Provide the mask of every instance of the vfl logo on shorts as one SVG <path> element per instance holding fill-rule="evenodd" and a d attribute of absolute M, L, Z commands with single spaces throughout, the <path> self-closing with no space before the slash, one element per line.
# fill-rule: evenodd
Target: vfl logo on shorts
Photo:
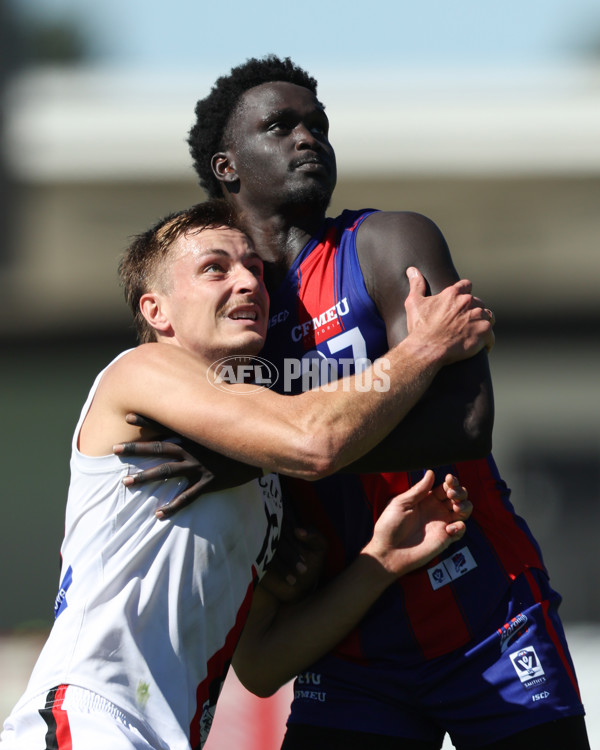
<path fill-rule="evenodd" d="M 477 564 L 467 547 L 463 548 L 455 552 L 449 557 L 427 570 L 431 584 L 433 589 L 436 590 L 450 583 L 454 580 L 461 577 L 468 572 L 476 568 Z"/>
<path fill-rule="evenodd" d="M 510 658 L 520 680 L 525 688 L 530 688 L 538 686 L 546 682 L 545 672 L 533 646 L 527 646 L 522 649 L 510 654 Z"/>

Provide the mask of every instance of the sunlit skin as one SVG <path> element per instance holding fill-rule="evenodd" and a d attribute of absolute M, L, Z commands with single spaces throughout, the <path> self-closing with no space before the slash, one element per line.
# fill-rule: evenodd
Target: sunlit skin
<path fill-rule="evenodd" d="M 266 334 L 268 317 L 268 296 L 263 279 L 263 262 L 255 252 L 248 238 L 240 231 L 224 227 L 189 233 L 179 238 L 171 248 L 171 260 L 158 285 L 162 291 L 151 291 L 141 297 L 140 306 L 152 322 L 160 342 L 173 344 L 194 352 L 211 362 L 228 354 L 257 354 L 263 346 Z"/>
<path fill-rule="evenodd" d="M 226 150 L 213 156 L 213 168 L 236 204 L 238 215 L 249 209 L 253 217 L 268 221 L 277 214 L 282 214 L 309 233 L 318 226 L 330 200 L 337 178 L 335 153 L 328 139 L 329 123 L 324 108 L 309 90 L 291 83 L 275 82 L 251 88 L 243 96 L 226 132 Z M 270 254 L 272 242 L 263 242 L 261 223 L 253 219 L 249 228 L 263 258 L 276 261 L 280 252 Z M 302 235 L 298 248 L 304 244 L 306 235 Z M 277 225 L 271 228 L 277 232 Z"/>

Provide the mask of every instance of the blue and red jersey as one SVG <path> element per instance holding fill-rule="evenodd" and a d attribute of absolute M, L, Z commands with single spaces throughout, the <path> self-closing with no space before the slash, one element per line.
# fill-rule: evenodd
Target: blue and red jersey
<path fill-rule="evenodd" d="M 510 501 L 510 492 L 490 457 L 437 468 L 438 482 L 449 472 L 458 476 L 475 508 L 464 537 L 427 566 L 400 579 L 374 605 L 357 628 L 339 645 L 332 656 L 364 664 L 372 662 L 415 664 L 447 654 L 469 642 L 498 606 L 512 580 L 529 568 L 544 570 L 540 550 L 523 519 L 516 515 Z M 373 361 L 388 350 L 385 326 L 365 286 L 356 251 L 356 229 L 372 210 L 345 211 L 336 219 L 327 219 L 319 235 L 312 239 L 299 254 L 281 285 L 271 293 L 270 326 L 264 356 L 289 375 L 298 374 L 298 367 L 290 365 L 290 360 L 337 367 L 338 377 L 353 371 L 352 363 Z M 423 471 L 363 475 L 339 474 L 314 483 L 286 480 L 287 494 L 293 497 L 301 521 L 316 524 L 327 537 L 329 545 L 325 579 L 332 577 L 350 563 L 372 536 L 373 525 L 391 497 L 409 488 L 422 477 Z M 302 378 L 280 378 L 280 382 L 301 390 Z"/>

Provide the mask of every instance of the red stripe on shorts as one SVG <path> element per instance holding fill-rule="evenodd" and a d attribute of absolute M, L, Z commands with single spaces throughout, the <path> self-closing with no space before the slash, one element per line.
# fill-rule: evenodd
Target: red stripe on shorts
<path fill-rule="evenodd" d="M 50 691 L 47 696 L 45 709 L 38 711 L 48 726 L 48 730 L 45 737 L 46 743 L 46 750 L 72 750 L 72 741 L 68 715 L 66 711 L 62 708 L 66 692 L 68 685 L 60 685 Z"/>

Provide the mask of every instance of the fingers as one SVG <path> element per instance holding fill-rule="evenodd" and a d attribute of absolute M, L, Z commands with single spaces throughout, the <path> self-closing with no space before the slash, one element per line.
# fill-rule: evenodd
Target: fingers
<path fill-rule="evenodd" d="M 125 421 L 129 424 L 145 428 L 153 429 L 163 433 L 167 431 L 165 427 L 159 423 L 136 413 L 131 412 L 126 415 Z"/>
<path fill-rule="evenodd" d="M 406 273 L 409 280 L 410 292 L 425 296 L 427 287 L 425 278 L 418 268 L 412 266 L 407 268 Z M 472 290 L 472 282 L 467 279 L 460 279 L 452 285 L 458 294 L 469 294 Z"/>
<path fill-rule="evenodd" d="M 472 282 L 467 279 L 461 279 L 455 282 L 453 286 L 456 291 L 460 294 L 470 294 L 472 290 Z"/>
<path fill-rule="evenodd" d="M 464 521 L 468 519 L 472 513 L 473 509 L 473 505 L 468 499 L 468 492 L 466 488 L 460 484 L 460 480 L 455 476 L 451 474 L 447 474 L 443 484 L 436 487 L 434 493 L 438 500 L 442 502 L 450 502 L 451 505 L 449 510 L 456 518 L 456 520 Z"/>
<path fill-rule="evenodd" d="M 442 502 L 451 501 L 456 512 L 462 517 L 466 518 L 472 513 L 472 505 L 468 499 L 468 492 L 465 486 L 461 486 L 458 478 L 451 474 L 447 474 L 443 484 L 437 486 L 433 491 L 434 495 Z M 432 470 L 428 469 L 420 480 L 411 488 L 405 492 L 398 495 L 395 499 L 402 500 L 408 505 L 417 504 L 432 491 L 435 478 L 435 474 Z"/>
<path fill-rule="evenodd" d="M 301 576 L 306 573 L 308 569 L 306 559 L 301 545 L 297 545 L 294 540 L 284 535 L 280 538 L 275 555 L 269 565 L 268 570 L 277 576 L 291 586 L 295 586 Z"/>
<path fill-rule="evenodd" d="M 495 323 L 495 314 L 488 308 L 484 307 L 482 301 L 475 297 L 471 297 L 471 301 L 470 305 L 471 311 L 471 322 L 474 326 L 472 330 L 477 336 L 474 340 L 468 343 L 467 349 L 473 346 L 472 355 L 484 347 L 489 353 L 495 344 L 495 338 L 493 330 Z"/>
<path fill-rule="evenodd" d="M 408 331 L 412 334 L 423 337 L 427 344 L 437 344 L 443 349 L 441 364 L 448 364 L 473 356 L 485 347 L 491 348 L 493 342 L 491 317 L 480 301 L 471 295 L 472 283 L 467 279 L 460 279 L 437 294 L 426 297 L 426 282 L 421 273 L 413 266 L 406 270 L 410 285 L 410 292 L 405 301 Z"/>
<path fill-rule="evenodd" d="M 495 325 L 496 320 L 494 312 L 489 308 L 485 307 L 483 301 L 478 297 L 472 295 L 472 308 L 476 308 L 481 309 L 484 319 L 488 319 L 492 326 Z"/>
<path fill-rule="evenodd" d="M 417 294 L 421 296 L 425 296 L 427 288 L 425 278 L 417 268 L 412 266 L 406 269 L 406 273 L 409 280 L 410 290 L 410 294 Z"/>
<path fill-rule="evenodd" d="M 177 451 L 169 452 L 159 451 L 160 455 L 171 457 L 174 461 L 161 464 L 127 476 L 123 478 L 123 484 L 128 487 L 149 482 L 163 481 L 175 477 L 188 476 L 196 477 L 200 472 L 202 476 L 199 482 L 205 484 L 214 478 L 214 474 L 208 469 L 193 459 L 180 458 L 181 453 Z M 153 452 L 146 453 L 143 449 L 137 450 L 140 444 L 131 444 L 136 446 L 136 451 L 131 454 L 140 456 L 157 454 Z M 130 454 L 116 450 L 115 453 L 122 455 Z"/>
<path fill-rule="evenodd" d="M 428 496 L 432 489 L 435 478 L 435 473 L 431 470 L 427 470 L 422 478 L 414 485 L 406 491 L 391 498 L 390 503 L 408 509 L 415 506 Z"/>
<path fill-rule="evenodd" d="M 409 495 L 414 495 L 420 498 L 430 492 L 433 487 L 435 476 L 434 472 L 430 469 L 427 469 L 422 478 L 411 488 L 404 494 Z"/>
<path fill-rule="evenodd" d="M 133 474 L 128 475 L 121 480 L 125 486 L 129 487 L 140 484 L 159 481 L 165 481 L 171 477 L 175 476 L 173 466 L 170 464 L 162 464 L 162 465 Z"/>
<path fill-rule="evenodd" d="M 113 454 L 124 456 L 149 456 L 147 457 L 160 456 L 182 459 L 190 455 L 178 444 L 167 441 L 149 441 L 147 442 L 128 442 L 117 444 L 113 446 Z"/>
<path fill-rule="evenodd" d="M 478 297 L 473 297 L 473 308 L 480 309 L 481 319 L 490 322 L 490 329 L 485 334 L 484 346 L 488 353 L 493 349 L 495 342 L 495 336 L 493 331 L 496 321 L 495 313 L 489 308 L 485 307 L 482 301 Z"/>
<path fill-rule="evenodd" d="M 451 474 L 447 474 L 445 477 L 444 482 L 442 486 L 443 490 L 447 497 L 453 500 L 462 500 L 468 498 L 468 493 L 466 488 L 460 485 L 460 480 L 455 476 Z"/>
<path fill-rule="evenodd" d="M 214 476 L 208 472 L 196 483 L 179 494 L 168 503 L 160 507 L 155 511 L 155 515 L 158 519 L 163 520 L 171 517 L 180 510 L 188 506 L 202 494 L 206 486 L 213 480 Z"/>
<path fill-rule="evenodd" d="M 490 330 L 494 327 L 496 320 L 494 313 L 490 308 L 485 307 L 481 299 L 475 296 L 471 295 L 470 300 L 470 308 L 475 311 L 475 315 L 474 320 L 479 320 L 484 321 L 490 324 L 489 335 L 489 340 L 486 344 L 490 350 L 493 345 L 493 332 Z M 458 289 L 460 293 L 466 294 L 471 288 L 471 282 L 462 279 L 453 286 Z M 464 281 L 467 286 L 462 286 Z"/>
<path fill-rule="evenodd" d="M 471 515 L 473 510 L 473 506 L 471 502 L 467 500 L 461 502 L 453 504 L 452 511 L 457 520 L 466 521 Z"/>
<path fill-rule="evenodd" d="M 466 527 L 465 523 L 461 521 L 457 521 L 446 526 L 446 532 L 450 538 L 451 537 L 453 542 L 459 540 L 463 536 L 466 531 Z"/>
<path fill-rule="evenodd" d="M 496 317 L 492 310 L 488 308 L 484 308 L 484 310 L 489 319 L 491 327 L 486 337 L 485 343 L 485 347 L 488 353 L 492 351 L 495 343 L 495 335 L 493 329 L 495 325 L 496 321 Z"/>
<path fill-rule="evenodd" d="M 282 536 L 279 541 L 273 563 L 278 568 L 280 572 L 285 571 L 285 578 L 292 586 L 296 581 L 296 574 L 300 574 L 306 572 L 306 562 L 301 545 L 297 545 L 294 540 L 288 537 Z"/>
<path fill-rule="evenodd" d="M 327 542 L 323 534 L 315 529 L 309 529 L 298 527 L 293 530 L 295 536 L 307 550 L 319 553 L 324 553 L 327 548 Z"/>
<path fill-rule="evenodd" d="M 122 479 L 124 485 L 129 487 L 142 484 L 166 480 L 179 477 L 187 477 L 190 473 L 190 467 L 184 462 L 180 463 L 169 463 L 150 468 L 143 471 L 128 475 Z M 203 486 L 213 479 L 214 475 L 208 469 L 202 469 L 202 477 L 197 484 Z M 194 474 L 197 475 L 199 469 L 194 464 Z"/>

